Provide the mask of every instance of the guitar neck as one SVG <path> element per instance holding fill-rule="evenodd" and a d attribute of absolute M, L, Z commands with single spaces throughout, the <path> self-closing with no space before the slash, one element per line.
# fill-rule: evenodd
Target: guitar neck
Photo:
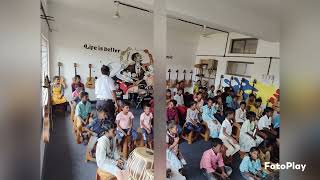
<path fill-rule="evenodd" d="M 60 71 L 60 65 L 58 68 L 58 72 L 59 78 L 61 76 Z"/>

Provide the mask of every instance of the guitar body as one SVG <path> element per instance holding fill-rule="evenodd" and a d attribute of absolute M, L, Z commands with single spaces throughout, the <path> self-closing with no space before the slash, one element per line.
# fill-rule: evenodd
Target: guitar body
<path fill-rule="evenodd" d="M 89 77 L 87 78 L 86 87 L 90 89 L 94 89 L 95 87 L 95 78 L 91 76 L 91 72 L 92 64 L 89 64 Z"/>
<path fill-rule="evenodd" d="M 186 86 L 188 87 L 192 87 L 192 82 L 193 84 L 192 80 L 193 82 L 192 78 L 193 76 L 193 72 L 191 69 L 190 74 L 190 81 L 189 79 Z"/>
<path fill-rule="evenodd" d="M 87 80 L 86 84 L 86 88 L 93 89 L 95 88 L 95 78 L 93 77 L 88 77 Z"/>

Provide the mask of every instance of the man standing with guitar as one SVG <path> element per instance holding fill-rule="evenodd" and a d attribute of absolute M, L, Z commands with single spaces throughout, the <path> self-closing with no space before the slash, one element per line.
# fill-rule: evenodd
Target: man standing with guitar
<path fill-rule="evenodd" d="M 101 75 L 96 81 L 96 83 L 95 92 L 97 101 L 96 106 L 97 109 L 104 109 L 108 117 L 114 121 L 115 119 L 115 108 L 118 108 L 118 105 L 116 103 L 116 97 L 115 90 L 116 90 L 114 81 L 110 76 L 110 70 L 108 66 L 103 65 L 101 68 L 102 77 Z"/>

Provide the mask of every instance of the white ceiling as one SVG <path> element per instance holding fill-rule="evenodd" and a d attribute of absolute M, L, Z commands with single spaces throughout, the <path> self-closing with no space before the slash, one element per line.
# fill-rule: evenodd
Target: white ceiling
<path fill-rule="evenodd" d="M 232 31 L 252 36 L 271 41 L 279 41 L 280 33 L 279 0 L 167 0 L 167 6 L 168 14 L 172 15 L 201 24 L 205 24 L 212 27 L 222 29 L 228 31 Z M 112 18 L 114 10 L 113 0 L 48 0 L 49 9 L 50 11 L 50 5 L 57 4 L 74 9 L 78 9 L 82 11 L 100 14 L 106 18 Z M 120 5 L 120 13 L 122 20 L 135 21 L 139 22 L 152 23 L 152 16 L 149 14 L 141 11 L 126 7 Z M 172 20 L 168 20 L 168 31 L 171 28 L 198 33 L 200 29 L 199 27 Z M 153 0 L 119 0 L 123 2 L 148 9 L 152 9 Z"/>

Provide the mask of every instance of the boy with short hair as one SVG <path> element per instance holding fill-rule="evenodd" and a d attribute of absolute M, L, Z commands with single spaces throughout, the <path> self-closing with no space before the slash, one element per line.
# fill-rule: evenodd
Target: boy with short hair
<path fill-rule="evenodd" d="M 75 112 L 76 119 L 77 135 L 77 142 L 80 143 L 80 138 L 82 135 L 82 127 L 86 125 L 93 120 L 92 119 L 93 114 L 91 111 L 91 104 L 88 100 L 88 93 L 83 91 L 80 93 L 80 97 L 81 101 L 77 104 Z"/>
<path fill-rule="evenodd" d="M 256 112 L 256 118 L 259 119 L 262 115 L 262 107 L 261 109 L 262 99 L 260 98 L 258 98 L 256 99 L 254 104 L 250 106 L 250 111 L 254 112 L 255 114 Z"/>
<path fill-rule="evenodd" d="M 205 151 L 202 156 L 200 163 L 200 168 L 205 176 L 210 180 L 215 179 L 227 179 L 230 175 L 232 172 L 232 168 L 224 165 L 223 159 L 221 151 L 223 145 L 223 141 L 221 139 L 217 138 L 212 138 L 214 139 L 211 139 L 213 145 L 211 149 Z"/>
<path fill-rule="evenodd" d="M 143 137 L 145 146 L 147 146 L 148 140 L 151 143 L 153 132 L 152 125 L 153 115 L 150 111 L 151 106 L 150 104 L 146 104 L 144 107 L 144 111 L 140 116 L 140 125 L 142 132 Z M 152 148 L 150 144 L 149 143 L 149 147 Z"/>
<path fill-rule="evenodd" d="M 214 115 L 217 111 L 216 110 L 213 106 L 213 100 L 212 98 L 208 98 L 207 105 L 203 106 L 202 109 L 202 120 L 207 123 L 208 128 L 210 132 L 210 136 L 213 138 L 215 138 L 219 136 L 219 133 L 221 126 L 220 122 L 214 117 Z"/>
<path fill-rule="evenodd" d="M 228 157 L 233 155 L 240 150 L 240 147 L 237 141 L 237 140 L 232 137 L 232 126 L 234 118 L 234 112 L 232 109 L 228 109 L 227 111 L 226 109 L 226 117 L 221 126 L 219 137 L 223 142 L 224 145 L 228 148 L 226 152 L 226 156 Z"/>
<path fill-rule="evenodd" d="M 98 141 L 96 151 L 96 159 L 98 168 L 115 176 L 119 180 L 127 179 L 125 171 L 126 167 L 126 164 L 125 160 L 121 159 L 120 155 L 117 148 L 116 139 L 115 137 L 116 135 L 115 131 L 116 127 L 113 123 L 106 125 L 104 135 L 98 139 Z"/>
<path fill-rule="evenodd" d="M 88 145 L 89 151 L 92 155 L 93 153 L 94 145 L 95 145 L 98 139 L 98 138 L 102 136 L 105 130 L 105 126 L 112 123 L 112 120 L 108 118 L 105 111 L 101 108 L 99 109 L 97 109 L 97 117 L 90 123 L 86 126 L 84 128 L 91 136 Z"/>
<path fill-rule="evenodd" d="M 119 83 L 115 83 L 115 90 L 116 88 L 115 92 L 116 98 L 116 102 L 118 105 L 118 107 L 122 107 L 123 99 L 124 92 L 123 91 L 120 87 Z"/>
<path fill-rule="evenodd" d="M 216 86 L 212 85 L 211 84 L 210 89 L 208 92 L 208 98 L 213 98 L 215 96 L 214 89 L 215 91 L 215 87 Z"/>
<path fill-rule="evenodd" d="M 81 79 L 80 75 L 76 75 L 74 78 L 74 81 L 71 86 L 72 88 L 72 92 L 73 92 L 79 87 L 83 89 L 84 90 L 85 90 L 84 85 L 81 81 Z"/>
<path fill-rule="evenodd" d="M 183 93 L 182 95 L 183 91 L 182 89 L 178 89 L 177 95 L 176 93 L 174 96 L 174 100 L 178 101 L 177 102 L 178 107 L 180 105 L 184 105 Z"/>
<path fill-rule="evenodd" d="M 241 123 L 243 123 L 246 119 L 246 108 L 245 110 L 246 106 L 246 104 L 243 100 L 241 103 L 240 101 L 240 108 L 238 108 L 235 112 L 235 118 L 236 122 Z"/>
<path fill-rule="evenodd" d="M 241 173 L 242 177 L 247 180 L 261 180 L 259 179 L 264 178 L 267 176 L 266 173 L 262 172 L 261 163 L 259 157 L 258 159 L 259 153 L 259 149 L 255 147 L 253 147 L 250 149 L 249 156 L 245 156 L 242 161 L 239 168 Z"/>
<path fill-rule="evenodd" d="M 198 110 L 196 108 L 197 103 L 194 100 L 191 104 L 190 108 L 187 109 L 186 123 L 186 127 L 189 131 L 193 131 L 197 133 L 201 133 L 203 130 L 202 124 L 201 124 L 199 119 L 198 116 Z"/>
<path fill-rule="evenodd" d="M 271 125 L 273 113 L 273 108 L 269 107 L 266 107 L 265 111 L 265 115 L 260 118 L 257 125 L 260 132 L 257 132 L 263 137 L 265 137 L 265 135 L 272 139 L 276 139 L 277 132 L 273 130 L 273 129 Z"/>
<path fill-rule="evenodd" d="M 122 111 L 116 116 L 117 132 L 117 136 L 116 136 L 119 142 L 121 142 L 125 136 L 131 136 L 132 143 L 137 139 L 138 135 L 136 131 L 136 130 L 133 129 L 133 121 L 134 117 L 132 113 L 132 112 L 128 111 L 130 110 L 130 105 L 128 102 L 124 102 L 123 104 Z"/>

